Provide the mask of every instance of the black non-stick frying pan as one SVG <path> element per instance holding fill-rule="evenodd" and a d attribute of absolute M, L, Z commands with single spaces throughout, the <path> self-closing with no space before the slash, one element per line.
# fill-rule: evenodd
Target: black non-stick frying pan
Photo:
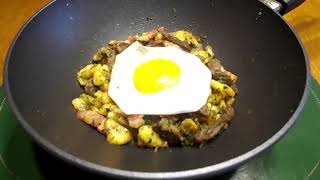
<path fill-rule="evenodd" d="M 47 150 L 68 162 L 88 170 L 110 176 L 146 178 L 178 178 L 210 176 L 233 169 L 267 149 L 288 131 L 301 111 L 306 100 L 309 78 L 309 70 L 306 56 L 302 46 L 293 31 L 279 15 L 259 1 L 249 0 L 234 1 L 228 0 L 125 0 L 114 1 L 108 0 L 76 1 L 61 0 L 52 3 L 38 13 L 23 27 L 14 40 L 7 56 L 4 75 L 6 94 L 12 109 L 24 129 L 41 145 Z M 208 44 L 213 45 L 216 55 L 228 69 L 239 76 L 238 84 L 240 91 L 235 104 L 236 114 L 229 128 L 217 138 L 201 148 L 170 148 L 156 152 L 132 146 L 117 146 L 108 144 L 103 136 L 77 120 L 70 101 L 82 91 L 76 80 L 76 73 L 79 68 L 89 62 L 93 53 L 111 39 L 126 39 L 128 35 L 140 33 L 163 25 L 170 31 L 178 29 L 187 29 L 198 35 L 206 35 Z M 278 5 L 269 0 L 264 2 L 277 9 Z M 282 1 L 282 7 L 291 8 Z"/>

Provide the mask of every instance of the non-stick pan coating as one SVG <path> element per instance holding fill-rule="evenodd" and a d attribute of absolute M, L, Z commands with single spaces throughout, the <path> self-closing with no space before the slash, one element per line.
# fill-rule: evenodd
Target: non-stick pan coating
<path fill-rule="evenodd" d="M 61 0 L 51 4 L 32 19 L 17 37 L 7 58 L 5 73 L 6 92 L 13 110 L 25 129 L 41 144 L 55 154 L 74 163 L 108 174 L 116 174 L 145 177 L 151 174 L 131 174 L 127 171 L 148 172 L 172 172 L 207 167 L 182 174 L 177 173 L 161 174 L 152 177 L 170 177 L 215 174 L 234 167 L 269 146 L 292 125 L 305 100 L 305 88 L 307 80 L 307 68 L 304 52 L 297 38 L 288 26 L 279 16 L 259 2 L 250 0 L 236 1 L 216 0 L 212 1 L 184 0 L 154 0 L 132 1 L 126 0 L 114 1 L 110 0 L 74 1 Z M 227 69 L 238 75 L 239 79 L 238 83 L 240 91 L 235 104 L 236 114 L 229 128 L 213 141 L 201 148 L 170 148 L 155 152 L 130 145 L 124 146 L 116 146 L 108 144 L 102 135 L 76 119 L 71 100 L 79 95 L 82 90 L 77 83 L 76 71 L 89 62 L 93 53 L 111 39 L 126 39 L 128 35 L 143 32 L 159 26 L 164 26 L 170 31 L 181 29 L 191 30 L 194 34 L 207 36 L 207 42 L 213 46 L 216 55 Z M 282 128 L 284 129 L 266 143 L 265 142 L 278 132 Z M 114 171 L 110 168 L 120 169 L 126 171 Z"/>

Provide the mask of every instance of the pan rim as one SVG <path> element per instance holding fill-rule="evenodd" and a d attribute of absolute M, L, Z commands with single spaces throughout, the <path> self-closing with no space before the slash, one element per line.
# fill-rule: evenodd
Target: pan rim
<path fill-rule="evenodd" d="M 25 28 L 37 15 L 56 2 L 56 0 L 54 0 L 43 7 L 27 20 L 15 36 L 8 50 L 5 58 L 4 71 L 4 84 L 5 94 L 8 100 L 11 109 L 15 117 L 26 132 L 31 136 L 34 141 L 51 154 L 68 163 L 76 166 L 82 169 L 88 170 L 103 175 L 110 175 L 116 177 L 126 177 L 146 179 L 162 179 L 183 178 L 202 177 L 220 174 L 239 166 L 254 157 L 260 154 L 264 151 L 269 148 L 283 137 L 293 125 L 302 111 L 308 98 L 310 84 L 311 82 L 310 66 L 308 57 L 305 48 L 297 34 L 289 24 L 284 20 L 282 16 L 276 13 L 277 15 L 289 29 L 300 45 L 305 60 L 306 68 L 306 80 L 303 94 L 298 106 L 293 114 L 288 121 L 280 130 L 267 140 L 263 142 L 263 143 L 247 152 L 236 157 L 220 163 L 199 168 L 182 171 L 166 172 L 147 172 L 123 170 L 113 168 L 96 164 L 80 158 L 64 151 L 47 140 L 32 128 L 25 120 L 20 113 L 13 99 L 10 89 L 8 75 L 8 69 L 10 57 L 17 40 Z M 263 5 L 265 5 L 259 1 Z"/>

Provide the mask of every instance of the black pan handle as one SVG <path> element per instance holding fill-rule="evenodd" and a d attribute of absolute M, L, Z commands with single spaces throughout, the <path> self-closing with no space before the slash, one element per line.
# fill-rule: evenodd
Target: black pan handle
<path fill-rule="evenodd" d="M 296 7 L 300 5 L 305 0 L 258 0 L 260 1 L 272 9 L 276 12 L 283 15 L 284 14 L 285 14 Z"/>
<path fill-rule="evenodd" d="M 282 2 L 283 7 L 282 14 L 285 14 L 298 6 L 306 0 L 278 0 L 281 4 Z"/>

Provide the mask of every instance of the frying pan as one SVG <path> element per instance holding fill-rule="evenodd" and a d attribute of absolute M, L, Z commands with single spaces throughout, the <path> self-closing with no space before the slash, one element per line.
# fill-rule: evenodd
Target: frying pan
<path fill-rule="evenodd" d="M 310 78 L 308 63 L 303 47 L 294 33 L 281 16 L 265 5 L 267 4 L 282 14 L 298 3 L 290 1 L 279 2 L 267 1 L 262 2 L 249 0 L 236 1 L 216 0 L 212 1 L 184 0 L 139 0 L 134 1 L 124 0 L 114 1 L 110 0 L 74 1 L 62 0 L 50 3 L 27 22 L 17 35 L 7 55 L 4 73 L 6 94 L 11 107 L 19 122 L 35 141 L 48 151 L 62 159 L 81 168 L 111 177 L 154 178 L 179 178 L 206 177 L 232 170 L 267 149 L 284 135 L 293 124 L 303 108 L 306 98 Z M 198 35 L 206 35 L 208 44 L 213 45 L 216 54 L 226 68 L 238 75 L 239 79 L 238 84 L 240 90 L 235 106 L 236 114 L 227 130 L 208 144 L 200 148 L 170 148 L 156 152 L 128 145 L 118 146 L 108 144 L 103 136 L 77 120 L 70 101 L 82 92 L 76 80 L 76 71 L 89 62 L 93 53 L 111 39 L 126 39 L 128 35 L 140 33 L 157 27 L 164 26 L 170 31 L 178 29 L 187 29 Z"/>

